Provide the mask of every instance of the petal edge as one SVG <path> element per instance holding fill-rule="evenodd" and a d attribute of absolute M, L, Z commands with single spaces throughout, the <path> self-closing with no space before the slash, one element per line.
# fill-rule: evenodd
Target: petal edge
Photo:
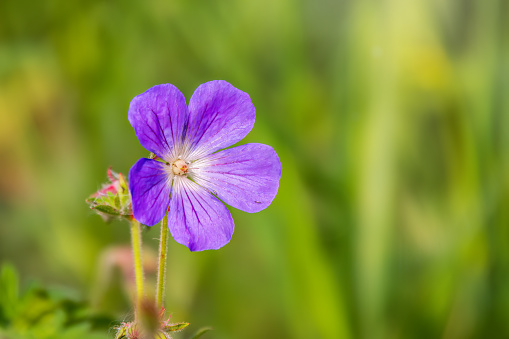
<path fill-rule="evenodd" d="M 203 156 L 232 145 L 243 139 L 252 130 L 255 120 L 255 108 L 248 94 L 236 88 L 228 82 L 221 80 L 215 80 L 200 85 L 193 94 L 189 102 L 189 120 L 187 140 L 193 149 L 190 156 L 193 159 L 197 159 Z"/>
<path fill-rule="evenodd" d="M 211 191 L 227 204 L 238 209 L 251 213 L 259 212 L 269 206 L 277 194 L 281 175 L 282 166 L 278 156 L 272 147 L 264 144 L 250 143 L 217 152 L 197 161 L 189 167 L 196 173 L 196 182 Z"/>
<path fill-rule="evenodd" d="M 167 172 L 164 171 L 164 164 L 160 162 L 151 159 L 141 158 L 132 166 L 129 172 L 129 187 L 132 200 L 133 216 L 139 222 L 148 226 L 153 226 L 162 220 L 168 208 L 170 197 L 170 186 Z"/>
<path fill-rule="evenodd" d="M 175 240 L 179 243 L 186 246 L 192 251 L 199 251 L 213 249 L 218 249 L 227 244 L 230 240 L 234 231 L 234 223 L 230 213 L 224 204 L 207 191 L 188 179 L 176 177 L 173 187 L 168 215 L 168 225 L 170 232 Z"/>
<path fill-rule="evenodd" d="M 158 155 L 159 157 L 164 158 L 173 151 L 181 143 L 188 120 L 188 112 L 185 97 L 174 85 L 168 84 L 160 84 L 152 87 L 143 93 L 133 98 L 130 104 L 128 114 L 128 119 L 130 123 L 135 130 L 136 135 L 144 148 Z"/>

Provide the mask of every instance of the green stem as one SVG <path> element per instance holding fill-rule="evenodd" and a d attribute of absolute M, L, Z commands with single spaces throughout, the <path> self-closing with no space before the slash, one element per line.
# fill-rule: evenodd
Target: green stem
<path fill-rule="evenodd" d="M 159 252 L 159 261 L 157 282 L 156 291 L 156 306 L 158 310 L 163 307 L 164 293 L 165 282 L 166 272 L 167 250 L 168 229 L 167 220 L 167 215 L 165 215 L 161 223 L 161 234 Z"/>
<path fill-rule="evenodd" d="M 141 227 L 140 223 L 135 220 L 131 221 L 131 234 L 133 254 L 134 268 L 135 272 L 136 290 L 136 317 L 138 317 L 144 297 L 143 292 L 143 278 L 142 255 L 142 251 L 141 247 L 142 242 L 141 237 Z"/>

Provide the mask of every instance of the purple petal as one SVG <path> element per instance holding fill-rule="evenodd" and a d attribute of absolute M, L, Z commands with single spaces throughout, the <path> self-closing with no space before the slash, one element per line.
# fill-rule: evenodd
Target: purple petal
<path fill-rule="evenodd" d="M 170 208 L 168 215 L 168 221 L 169 229 L 173 237 L 177 242 L 186 246 L 192 251 L 197 251 L 220 248 L 229 242 L 232 236 L 234 229 L 234 223 L 230 213 L 224 204 L 207 191 L 193 182 L 186 178 L 176 178 L 171 195 Z"/>
<path fill-rule="evenodd" d="M 205 83 L 201 85 L 196 89 L 191 98 L 189 104 L 189 114 L 188 139 L 194 151 L 190 157 L 195 159 L 223 148 L 230 146 L 243 139 L 253 127 L 255 119 L 255 109 L 248 94 L 234 87 L 226 81 L 217 80 Z"/>
<path fill-rule="evenodd" d="M 282 167 L 277 153 L 268 145 L 252 143 L 217 152 L 193 164 L 193 170 L 196 174 L 196 182 L 210 190 L 226 203 L 241 210 L 252 213 L 260 211 L 268 207 L 276 195 L 278 190 Z"/>
<path fill-rule="evenodd" d="M 130 104 L 128 115 L 128 119 L 133 127 L 140 142 L 147 150 L 156 154 L 161 158 L 165 158 L 183 138 L 183 133 L 188 117 L 188 112 L 185 98 L 181 92 L 174 86 L 170 84 L 163 84 L 152 87 L 145 92 L 133 98 Z"/>
<path fill-rule="evenodd" d="M 151 159 L 141 158 L 132 167 L 129 172 L 129 187 L 132 199 L 133 217 L 140 222 L 148 226 L 152 226 L 161 221 L 168 208 L 170 197 L 170 187 L 167 173 L 164 169 L 165 164 Z"/>

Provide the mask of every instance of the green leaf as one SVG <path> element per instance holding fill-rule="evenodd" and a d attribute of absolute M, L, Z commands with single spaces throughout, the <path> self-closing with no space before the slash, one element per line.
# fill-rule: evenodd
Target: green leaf
<path fill-rule="evenodd" d="M 212 330 L 212 328 L 210 327 L 206 327 L 199 329 L 194 335 L 191 339 L 196 339 L 200 337 L 207 332 Z"/>

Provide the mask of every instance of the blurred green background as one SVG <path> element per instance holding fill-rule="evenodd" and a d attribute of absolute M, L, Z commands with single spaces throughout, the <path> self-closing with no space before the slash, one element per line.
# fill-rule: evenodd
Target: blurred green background
<path fill-rule="evenodd" d="M 126 119 L 130 99 L 154 85 L 168 82 L 177 86 L 188 99 L 200 83 L 222 78 L 250 95 L 258 114 L 253 131 L 240 143 L 258 142 L 272 145 L 281 158 L 283 169 L 279 192 L 270 208 L 253 215 L 230 208 L 237 227 L 231 243 L 219 250 L 193 253 L 170 239 L 166 304 L 174 321 L 190 321 L 191 332 L 205 325 L 215 328 L 202 338 L 509 338 L 509 62 L 509 2 L 504 0 L 477 1 L 471 0 L 298 0 L 53 1 L 5 0 L 0 5 L 0 262 L 11 262 L 19 272 L 22 290 L 35 281 L 90 304 L 94 311 L 121 320 L 130 317 L 129 296 L 121 268 L 129 258 L 122 246 L 129 245 L 129 227 L 121 222 L 106 224 L 89 210 L 83 200 L 104 182 L 108 165 L 125 174 L 138 158 L 147 156 Z M 159 231 L 157 227 L 144 235 L 145 257 L 150 265 L 150 251 L 156 252 Z M 105 331 L 95 333 L 98 338 L 114 335 Z"/>

